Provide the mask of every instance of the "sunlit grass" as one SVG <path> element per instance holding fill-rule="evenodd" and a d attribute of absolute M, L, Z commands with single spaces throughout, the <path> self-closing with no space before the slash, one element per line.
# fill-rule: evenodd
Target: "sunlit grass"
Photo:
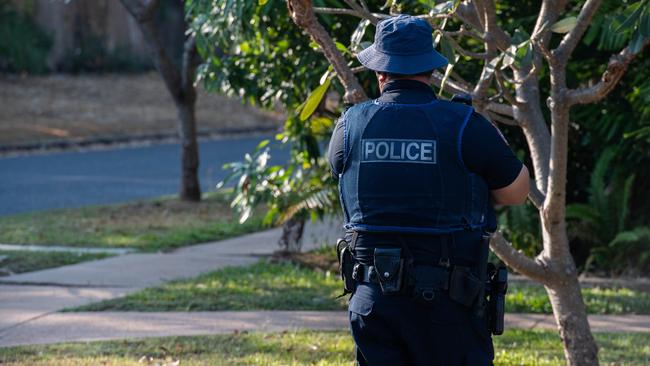
<path fill-rule="evenodd" d="M 245 333 L 211 336 L 154 338 L 148 339 L 82 343 L 70 343 L 55 345 L 0 348 L 0 363 L 7 366 L 28 365 L 42 366 L 113 365 L 135 366 L 161 364 L 168 362 L 180 361 L 180 365 L 317 365 L 326 366 L 354 364 L 354 346 L 349 332 L 324 332 L 302 331 L 277 333 Z M 496 351 L 495 366 L 559 366 L 565 364 L 560 339 L 555 331 L 507 330 L 503 336 L 494 338 Z M 650 364 L 650 334 L 622 334 L 607 333 L 595 335 L 600 348 L 601 366 L 633 366 Z"/>
<path fill-rule="evenodd" d="M 337 272 L 326 270 L 316 270 L 290 263 L 270 263 L 265 260 L 251 266 L 226 268 L 191 279 L 171 282 L 158 287 L 146 289 L 127 296 L 81 307 L 75 310 L 92 311 L 197 311 L 220 310 L 345 310 L 347 297 L 337 298 L 342 292 L 341 283 Z M 585 298 L 590 312 L 596 314 L 623 314 L 627 313 L 650 314 L 650 305 L 649 294 L 627 289 L 603 289 L 591 288 L 584 290 Z M 551 313 L 551 307 L 543 287 L 531 284 L 514 283 L 509 290 L 506 306 L 507 312 L 528 313 Z"/>
<path fill-rule="evenodd" d="M 120 204 L 53 210 L 0 217 L 0 242 L 10 244 L 62 245 L 67 246 L 132 248 L 144 251 L 152 251 L 167 250 L 191 244 L 222 239 L 262 229 L 261 215 L 255 216 L 243 224 L 239 224 L 238 219 L 230 207 L 227 193 L 208 194 L 201 203 L 183 202 L 171 197 Z"/>

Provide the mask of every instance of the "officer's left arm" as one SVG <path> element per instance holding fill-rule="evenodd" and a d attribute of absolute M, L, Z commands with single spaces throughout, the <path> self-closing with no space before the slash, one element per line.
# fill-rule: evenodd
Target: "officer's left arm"
<path fill-rule="evenodd" d="M 328 159 L 330 167 L 331 172 L 334 179 L 338 179 L 339 174 L 343 174 L 342 173 L 344 162 L 344 120 L 342 116 L 338 120 L 331 137 L 329 146 L 328 151 Z"/>

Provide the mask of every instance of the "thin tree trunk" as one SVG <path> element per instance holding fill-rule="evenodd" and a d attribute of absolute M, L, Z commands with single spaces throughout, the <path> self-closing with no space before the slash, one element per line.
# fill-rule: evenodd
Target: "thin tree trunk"
<path fill-rule="evenodd" d="M 568 365 L 575 366 L 594 366 L 599 364 L 598 359 L 598 348 L 592 335 L 580 287 L 577 276 L 573 275 L 565 276 L 563 281 L 552 287 L 545 286 L 548 294 L 559 331 L 564 347 L 564 352 Z M 572 258 L 568 256 L 567 261 L 575 267 Z"/>
<path fill-rule="evenodd" d="M 179 134 L 181 142 L 181 178 L 179 194 L 180 199 L 188 201 L 200 201 L 201 197 L 201 191 L 198 176 L 199 158 L 196 131 L 195 106 L 195 97 L 191 100 L 184 100 L 176 103 L 179 121 Z"/>
<path fill-rule="evenodd" d="M 179 198 L 188 201 L 201 201 L 201 192 L 198 177 L 198 170 L 199 162 L 195 112 L 196 96 L 196 89 L 194 85 L 195 72 L 198 62 L 198 58 L 194 37 L 189 37 L 185 43 L 182 63 L 180 67 L 174 63 L 163 43 L 161 35 L 161 25 L 156 23 L 155 16 L 159 6 L 159 0 L 151 0 L 144 2 L 137 0 L 121 0 L 126 9 L 137 21 L 149 48 L 154 65 L 159 72 L 177 108 L 179 136 L 181 141 L 181 179 L 179 193 Z"/>

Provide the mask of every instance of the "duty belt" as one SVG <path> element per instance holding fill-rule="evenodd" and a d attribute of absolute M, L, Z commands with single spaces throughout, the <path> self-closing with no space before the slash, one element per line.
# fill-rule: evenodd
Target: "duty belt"
<path fill-rule="evenodd" d="M 404 284 L 406 287 L 402 293 L 411 293 L 417 297 L 422 297 L 425 301 L 429 301 L 433 300 L 436 292 L 443 292 L 448 294 L 451 299 L 468 307 L 472 306 L 478 295 L 480 289 L 482 285 L 479 279 L 472 275 L 470 267 L 460 266 L 453 266 L 449 268 L 442 266 L 413 266 L 406 275 L 410 279 Z M 375 266 L 356 263 L 351 276 L 358 282 L 380 284 L 379 280 L 380 272 L 378 274 Z"/>

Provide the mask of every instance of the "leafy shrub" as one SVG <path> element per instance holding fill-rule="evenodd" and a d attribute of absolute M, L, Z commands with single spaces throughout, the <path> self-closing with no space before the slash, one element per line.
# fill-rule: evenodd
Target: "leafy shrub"
<path fill-rule="evenodd" d="M 27 15 L 19 12 L 12 8 L 7 0 L 0 0 L 0 71 L 18 72 L 41 73 L 47 71 L 48 67 L 46 62 L 47 56 L 52 45 L 52 41 L 44 31 L 40 29 L 36 23 Z"/>

